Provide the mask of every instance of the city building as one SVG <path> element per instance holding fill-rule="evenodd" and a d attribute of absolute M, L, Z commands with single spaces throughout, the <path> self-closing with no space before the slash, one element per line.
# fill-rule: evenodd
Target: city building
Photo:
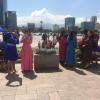
<path fill-rule="evenodd" d="M 95 28 L 95 30 L 100 31 L 100 23 L 96 23 Z"/>
<path fill-rule="evenodd" d="M 90 21 L 94 23 L 95 25 L 97 22 L 97 16 L 91 16 Z"/>
<path fill-rule="evenodd" d="M 97 17 L 98 16 L 92 16 L 90 20 L 93 24 L 94 22 L 94 26 L 96 30 Z"/>
<path fill-rule="evenodd" d="M 84 30 L 95 30 L 95 26 L 94 22 L 89 22 L 85 21 L 81 23 L 81 29 Z"/>
<path fill-rule="evenodd" d="M 75 26 L 73 30 L 76 32 L 80 31 L 79 30 L 79 27 L 77 26 Z"/>
<path fill-rule="evenodd" d="M 6 14 L 6 25 L 9 30 L 13 30 L 17 28 L 17 20 L 16 11 L 7 11 Z"/>
<path fill-rule="evenodd" d="M 74 30 L 75 24 L 75 17 L 67 17 L 69 18 L 65 18 L 65 29 L 70 30 Z"/>
<path fill-rule="evenodd" d="M 29 30 L 34 31 L 35 29 L 35 24 L 33 23 L 28 23 L 27 26 Z"/>
<path fill-rule="evenodd" d="M 53 30 L 54 32 L 58 32 L 59 30 L 59 25 L 55 24 L 53 26 Z"/>
<path fill-rule="evenodd" d="M 7 0 L 0 0 L 0 26 L 4 27 L 6 22 L 5 18 L 5 14 L 7 10 Z"/>

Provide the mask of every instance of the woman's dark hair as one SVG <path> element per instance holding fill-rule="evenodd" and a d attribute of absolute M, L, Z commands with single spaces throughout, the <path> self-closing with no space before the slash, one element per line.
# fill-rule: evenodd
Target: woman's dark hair
<path fill-rule="evenodd" d="M 27 35 L 31 36 L 31 34 L 29 30 L 27 29 L 22 31 L 26 32 L 30 33 Z"/>
<path fill-rule="evenodd" d="M 42 40 L 45 40 L 47 38 L 47 34 L 45 32 L 42 36 Z"/>
<path fill-rule="evenodd" d="M 70 34 L 71 36 L 75 36 L 77 34 L 73 31 L 71 31 Z"/>
<path fill-rule="evenodd" d="M 84 30 L 83 33 L 83 34 L 87 34 L 88 30 Z"/>
<path fill-rule="evenodd" d="M 65 30 L 62 30 L 60 34 L 60 37 L 64 36 L 65 32 Z"/>
<path fill-rule="evenodd" d="M 85 37 L 86 39 L 88 35 L 87 36 L 88 30 L 84 30 L 83 33 Z"/>
<path fill-rule="evenodd" d="M 93 38 L 94 37 L 94 33 L 96 32 L 90 30 L 91 36 L 89 36 Z"/>
<path fill-rule="evenodd" d="M 76 35 L 76 32 L 72 31 L 71 31 L 69 35 L 69 39 L 73 39 Z"/>

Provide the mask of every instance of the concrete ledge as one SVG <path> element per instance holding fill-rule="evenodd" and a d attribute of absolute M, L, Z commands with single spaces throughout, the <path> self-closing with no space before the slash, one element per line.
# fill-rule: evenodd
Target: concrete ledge
<path fill-rule="evenodd" d="M 59 68 L 59 55 L 42 55 L 34 54 L 34 68 L 36 69 L 49 68 Z"/>

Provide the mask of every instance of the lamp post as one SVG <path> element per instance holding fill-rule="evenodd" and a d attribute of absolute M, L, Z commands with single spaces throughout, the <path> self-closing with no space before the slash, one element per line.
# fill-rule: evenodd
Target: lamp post
<path fill-rule="evenodd" d="M 42 35 L 43 29 L 43 21 L 41 19 L 40 24 L 40 29 Z"/>

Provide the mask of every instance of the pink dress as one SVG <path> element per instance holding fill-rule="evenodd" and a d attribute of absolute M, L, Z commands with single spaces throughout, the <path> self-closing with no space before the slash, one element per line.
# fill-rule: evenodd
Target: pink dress
<path fill-rule="evenodd" d="M 21 44 L 22 42 L 23 44 L 21 52 L 21 65 L 22 71 L 26 71 L 34 69 L 33 68 L 33 54 L 31 46 L 32 41 L 32 37 L 30 36 L 29 36 L 24 35 L 21 40 Z M 26 38 L 24 37 L 26 36 Z"/>

